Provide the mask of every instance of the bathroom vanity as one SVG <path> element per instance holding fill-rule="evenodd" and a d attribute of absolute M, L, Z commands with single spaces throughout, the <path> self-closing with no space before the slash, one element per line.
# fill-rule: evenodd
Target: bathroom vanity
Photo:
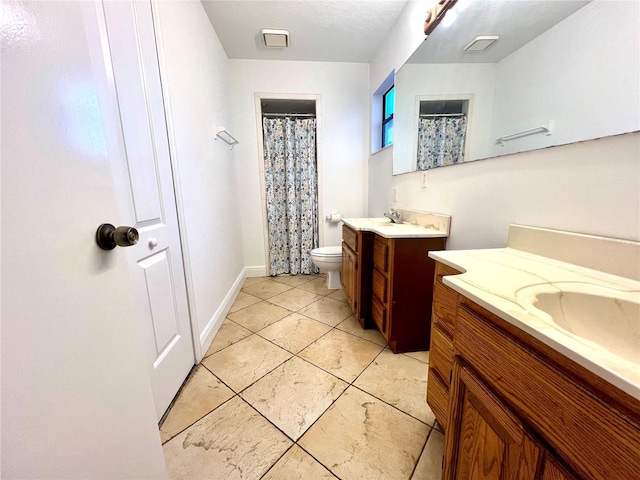
<path fill-rule="evenodd" d="M 640 478 L 640 274 L 640 244 L 529 227 L 511 226 L 508 247 L 501 249 L 437 252 L 429 254 L 436 262 L 431 348 L 427 400 L 446 433 L 443 478 L 450 480 L 469 478 L 574 479 L 586 478 L 625 479 Z"/>
<path fill-rule="evenodd" d="M 371 290 L 372 286 L 373 246 L 374 233 L 355 229 L 344 223 L 342 230 L 342 261 L 341 278 L 343 289 L 348 303 L 353 313 L 363 328 L 373 328 L 373 322 L 371 318 Z"/>
<path fill-rule="evenodd" d="M 430 214 L 420 214 L 428 217 L 412 217 L 408 212 L 399 211 L 402 216 L 416 222 L 412 224 L 393 224 L 387 219 L 344 219 L 342 251 L 342 281 L 347 300 L 354 314 L 364 328 L 378 328 L 394 353 L 423 350 L 428 350 L 430 341 L 430 316 L 433 293 L 433 278 L 435 262 L 427 256 L 429 251 L 444 250 L 449 226 L 449 217 Z M 419 224 L 419 219 L 426 223 Z"/>

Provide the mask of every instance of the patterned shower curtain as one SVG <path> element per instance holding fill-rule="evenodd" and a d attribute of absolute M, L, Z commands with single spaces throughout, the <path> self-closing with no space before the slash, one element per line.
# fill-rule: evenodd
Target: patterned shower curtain
<path fill-rule="evenodd" d="M 286 273 L 295 274 L 317 273 L 319 269 L 311 262 L 310 251 L 318 246 L 318 201 L 316 147 L 316 119 L 287 117 L 277 118 L 264 117 L 263 122 L 267 216 L 269 243 L 269 275 L 277 275 Z"/>
<path fill-rule="evenodd" d="M 467 119 L 465 115 L 449 116 L 420 118 L 418 125 L 417 170 L 426 170 L 436 167 L 462 163 L 464 156 L 464 148 Z"/>

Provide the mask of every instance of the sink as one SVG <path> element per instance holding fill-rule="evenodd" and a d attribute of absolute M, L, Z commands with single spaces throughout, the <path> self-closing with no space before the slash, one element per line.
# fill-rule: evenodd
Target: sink
<path fill-rule="evenodd" d="M 596 344 L 621 358 L 640 365 L 640 291 L 619 290 L 589 283 L 575 282 L 557 282 L 529 286 L 516 291 L 516 301 L 531 314 L 556 326 L 572 335 Z"/>
<path fill-rule="evenodd" d="M 380 219 L 374 218 L 376 219 L 369 219 L 370 224 L 377 227 L 380 226 L 393 226 L 398 224 L 391 223 L 390 219 L 386 218 L 382 218 Z"/>

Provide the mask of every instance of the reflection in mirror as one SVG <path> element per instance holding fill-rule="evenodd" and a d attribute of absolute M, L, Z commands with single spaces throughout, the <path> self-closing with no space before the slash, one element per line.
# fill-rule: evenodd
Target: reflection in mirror
<path fill-rule="evenodd" d="M 626 1 L 526 0 L 459 0 L 450 13 L 455 12 L 458 18 L 450 25 L 443 21 L 423 43 L 396 75 L 396 106 L 394 116 L 393 174 L 454 164 L 640 130 L 640 2 L 633 0 Z M 427 125 L 423 115 L 461 113 L 466 117 L 465 129 L 441 119 L 443 126 Z M 434 102 L 447 104 L 465 99 L 469 101 L 465 112 L 425 111 Z M 484 39 L 465 50 L 477 36 L 500 37 L 494 42 Z M 485 50 L 473 50 L 479 45 L 489 45 Z M 433 150 L 445 153 L 426 153 Z M 462 143 L 462 152 L 456 151 Z"/>
<path fill-rule="evenodd" d="M 418 170 L 426 170 L 432 168 L 460 163 L 464 161 L 465 142 L 467 135 L 469 100 L 458 96 L 451 100 L 442 99 L 434 100 L 418 100 L 418 121 L 416 155 Z"/>

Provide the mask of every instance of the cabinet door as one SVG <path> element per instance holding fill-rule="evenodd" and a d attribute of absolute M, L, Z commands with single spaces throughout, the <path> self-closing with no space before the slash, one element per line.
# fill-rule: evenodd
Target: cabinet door
<path fill-rule="evenodd" d="M 534 479 L 541 454 L 541 448 L 527 433 L 522 425 L 481 381 L 463 361 L 457 358 L 454 364 L 449 403 L 449 420 L 445 449 L 446 454 L 443 478 L 450 480 L 484 479 L 507 480 L 513 479 L 522 480 Z"/>
<path fill-rule="evenodd" d="M 357 311 L 356 280 L 357 274 L 357 258 L 355 253 L 347 246 L 343 242 L 342 251 L 342 276 L 341 278 L 343 287 L 347 301 L 353 313 L 356 315 Z"/>
<path fill-rule="evenodd" d="M 545 460 L 543 472 L 541 480 L 578 480 L 578 477 L 568 472 L 565 468 L 561 466 L 557 460 L 548 454 Z"/>

